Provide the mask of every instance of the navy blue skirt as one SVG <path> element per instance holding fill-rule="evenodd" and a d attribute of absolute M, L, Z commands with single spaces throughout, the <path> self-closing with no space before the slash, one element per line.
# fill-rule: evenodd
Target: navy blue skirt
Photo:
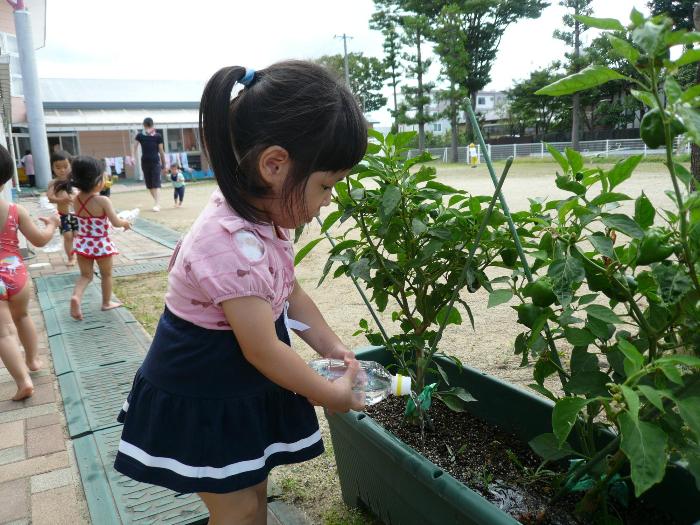
<path fill-rule="evenodd" d="M 150 350 L 135 377 L 131 391 L 118 418 L 124 425 L 115 464 L 115 470 L 135 480 L 168 488 L 181 493 L 203 492 L 226 493 L 250 487 L 264 481 L 274 466 L 308 460 L 321 454 L 324 450 L 314 409 L 307 399 L 283 388 L 269 380 L 245 359 L 232 331 L 206 329 L 179 318 L 166 308 L 159 322 Z M 278 338 L 289 346 L 289 338 L 282 314 L 275 324 Z"/>

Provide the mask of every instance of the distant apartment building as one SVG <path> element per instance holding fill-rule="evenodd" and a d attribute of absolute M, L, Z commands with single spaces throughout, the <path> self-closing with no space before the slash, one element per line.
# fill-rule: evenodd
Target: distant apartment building
<path fill-rule="evenodd" d="M 483 123 L 483 130 L 486 135 L 493 135 L 508 132 L 504 123 L 507 117 L 507 93 L 498 91 L 481 91 L 477 93 L 475 110 L 478 116 Z M 451 123 L 449 118 L 442 116 L 440 118 L 426 125 L 426 131 L 437 134 L 447 133 L 451 131 Z M 433 92 L 431 103 L 426 108 L 427 115 L 439 115 L 444 113 L 449 105 L 447 101 L 438 98 L 438 92 Z M 459 111 L 457 117 L 458 127 L 463 130 L 465 126 L 465 116 L 464 111 Z M 412 130 L 417 131 L 418 125 L 401 125 L 399 130 L 404 131 Z"/>

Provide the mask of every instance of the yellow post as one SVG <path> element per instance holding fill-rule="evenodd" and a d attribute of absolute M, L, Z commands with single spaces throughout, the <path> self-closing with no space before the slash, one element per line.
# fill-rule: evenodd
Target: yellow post
<path fill-rule="evenodd" d="M 469 163 L 472 168 L 476 168 L 479 163 L 479 157 L 475 143 L 471 143 L 468 148 L 468 151 Z"/>

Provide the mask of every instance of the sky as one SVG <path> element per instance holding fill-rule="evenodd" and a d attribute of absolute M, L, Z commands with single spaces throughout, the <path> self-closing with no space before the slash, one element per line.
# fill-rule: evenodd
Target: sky
<path fill-rule="evenodd" d="M 147 0 L 47 0 L 46 46 L 36 52 L 39 76 L 46 78 L 200 79 L 204 82 L 220 67 L 238 65 L 260 69 L 276 61 L 291 58 L 307 59 L 344 52 L 340 34 L 350 35 L 347 51 L 382 57 L 382 38 L 380 33 L 369 29 L 368 21 L 375 8 L 372 0 Z M 526 78 L 530 72 L 563 57 L 565 50 L 563 42 L 553 39 L 552 32 L 560 26 L 564 9 L 558 6 L 558 0 L 552 0 L 539 19 L 521 21 L 509 27 L 503 35 L 488 89 L 502 90 L 512 86 L 513 81 Z M 645 0 L 593 0 L 594 16 L 627 19 L 632 6 L 646 13 Z M 391 123 L 387 110 L 372 113 L 369 118 L 383 126 Z M 440 65 L 434 64 L 428 76 L 437 77 Z"/>

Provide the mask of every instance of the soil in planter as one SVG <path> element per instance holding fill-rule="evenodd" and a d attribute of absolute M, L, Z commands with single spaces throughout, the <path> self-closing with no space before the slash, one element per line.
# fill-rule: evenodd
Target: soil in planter
<path fill-rule="evenodd" d="M 489 501 L 524 524 L 553 525 L 579 525 L 587 522 L 574 514 L 576 504 L 580 499 L 583 493 L 569 494 L 551 506 L 549 501 L 555 490 L 551 484 L 552 478 L 546 476 L 538 478 L 532 475 L 541 462 L 528 445 L 515 436 L 466 412 L 462 413 L 452 412 L 439 402 L 434 402 L 429 412 L 434 426 L 434 431 L 426 431 L 422 440 L 419 429 L 404 423 L 403 418 L 405 400 L 391 397 L 365 410 L 368 415 L 422 455 L 458 480 L 481 494 Z M 610 515 L 629 525 L 671 525 L 676 523 L 671 517 L 638 501 L 633 501 L 632 505 L 626 509 L 620 505 L 610 508 Z M 563 472 L 554 466 L 548 465 L 548 469 Z"/>

